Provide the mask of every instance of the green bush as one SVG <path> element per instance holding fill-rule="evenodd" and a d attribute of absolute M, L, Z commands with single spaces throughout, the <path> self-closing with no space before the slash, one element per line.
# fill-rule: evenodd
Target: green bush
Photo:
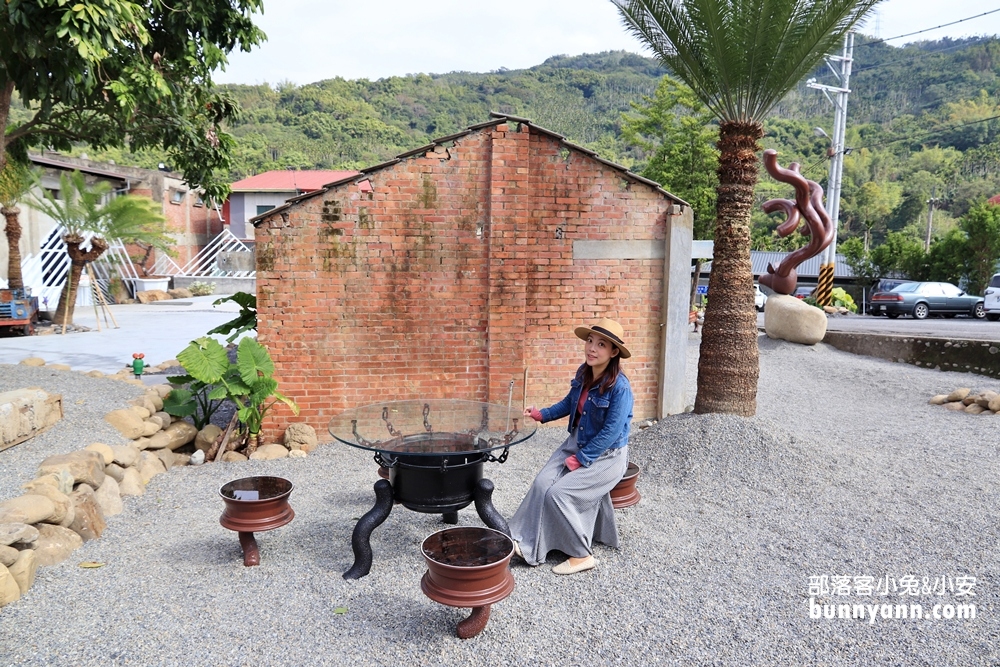
<path fill-rule="evenodd" d="M 842 288 L 837 287 L 832 289 L 831 296 L 831 302 L 833 306 L 842 307 L 846 308 L 853 313 L 857 313 L 858 308 L 852 297 Z"/>
<path fill-rule="evenodd" d="M 189 285 L 188 289 L 192 294 L 194 296 L 206 296 L 212 294 L 215 290 L 215 284 L 198 281 L 194 281 Z"/>

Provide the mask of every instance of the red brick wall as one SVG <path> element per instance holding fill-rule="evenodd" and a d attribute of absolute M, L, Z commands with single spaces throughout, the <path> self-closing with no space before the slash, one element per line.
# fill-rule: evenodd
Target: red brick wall
<path fill-rule="evenodd" d="M 655 417 L 660 341 L 663 260 L 573 260 L 573 240 L 663 239 L 668 199 L 650 187 L 623 179 L 619 172 L 524 126 L 502 124 L 459 138 L 451 148 L 406 159 L 369 175 L 374 193 L 363 194 L 350 184 L 309 198 L 266 220 L 257 230 L 258 336 L 274 357 L 281 391 L 298 401 L 302 417 L 325 437 L 328 419 L 341 410 L 381 400 L 460 398 L 506 403 L 510 380 L 515 380 L 514 403 L 521 406 L 523 369 L 529 367 L 528 402 L 546 406 L 565 395 L 571 375 L 582 360 L 582 342 L 571 333 L 576 325 L 609 315 L 624 325 L 633 357 L 623 364 L 636 392 L 636 417 Z M 276 435 L 292 417 L 283 406 L 273 412 L 270 435 Z"/>

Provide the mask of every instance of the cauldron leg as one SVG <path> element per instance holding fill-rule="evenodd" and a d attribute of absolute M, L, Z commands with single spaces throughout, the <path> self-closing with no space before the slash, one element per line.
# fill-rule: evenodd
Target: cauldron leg
<path fill-rule="evenodd" d="M 458 524 L 458 511 L 449 512 L 442 514 L 442 521 L 447 524 Z"/>
<path fill-rule="evenodd" d="M 474 490 L 474 499 L 476 510 L 480 517 L 487 526 L 503 533 L 510 537 L 510 530 L 508 524 L 501 514 L 496 510 L 492 503 L 492 494 L 495 487 L 491 480 L 483 478 L 478 481 Z"/>
<path fill-rule="evenodd" d="M 486 626 L 490 617 L 491 605 L 485 605 L 485 606 L 473 608 L 469 617 L 458 624 L 457 629 L 457 637 L 464 639 L 469 639 L 479 634 Z"/>
<path fill-rule="evenodd" d="M 358 579 L 369 574 L 372 564 L 373 557 L 370 542 L 371 533 L 387 519 L 393 506 L 393 488 L 388 480 L 380 480 L 374 484 L 376 499 L 374 507 L 370 510 L 357 522 L 352 535 L 352 548 L 355 558 L 354 565 L 342 575 L 344 579 Z"/>
<path fill-rule="evenodd" d="M 260 565 L 260 557 L 258 545 L 255 539 L 253 532 L 238 532 L 239 541 L 244 555 L 244 566 L 248 567 Z"/>

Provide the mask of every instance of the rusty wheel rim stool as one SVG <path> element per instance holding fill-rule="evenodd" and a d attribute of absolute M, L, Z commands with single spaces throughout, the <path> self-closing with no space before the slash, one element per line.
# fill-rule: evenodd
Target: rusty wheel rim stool
<path fill-rule="evenodd" d="M 261 476 L 243 478 L 229 482 L 221 487 L 219 493 L 225 504 L 225 508 L 220 518 L 220 524 L 225 528 L 238 532 L 240 544 L 244 554 L 244 565 L 248 567 L 259 565 L 260 559 L 259 551 L 254 532 L 271 530 L 287 524 L 294 518 L 294 512 L 288 503 L 288 499 L 293 488 L 292 482 L 279 477 Z"/>
<path fill-rule="evenodd" d="M 513 551 L 513 542 L 507 535 L 494 529 L 478 527 L 457 527 L 443 529 L 427 537 L 422 544 L 422 553 L 429 568 L 421 580 L 421 590 L 431 599 L 442 604 L 455 607 L 472 608 L 470 616 L 458 624 L 456 632 L 460 638 L 467 639 L 476 636 L 485 628 L 490 616 L 491 605 L 508 597 L 516 586 L 509 566 Z"/>
<path fill-rule="evenodd" d="M 641 500 L 641 496 L 636 488 L 636 483 L 639 476 L 640 470 L 637 464 L 629 462 L 627 468 L 626 473 L 616 486 L 610 492 L 613 508 L 618 509 L 630 507 L 636 504 Z"/>

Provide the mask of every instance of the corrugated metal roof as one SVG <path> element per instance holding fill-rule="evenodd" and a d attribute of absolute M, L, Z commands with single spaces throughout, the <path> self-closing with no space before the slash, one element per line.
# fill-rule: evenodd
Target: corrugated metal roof
<path fill-rule="evenodd" d="M 334 170 L 277 170 L 265 172 L 236 182 L 231 185 L 232 192 L 308 192 L 318 190 L 330 183 L 340 181 L 346 178 L 357 175 L 358 171 Z"/>
<path fill-rule="evenodd" d="M 62 161 L 57 159 L 44 157 L 36 155 L 29 155 L 29 160 L 34 163 L 40 165 L 68 171 L 75 171 L 125 182 L 130 180 L 129 176 L 103 169 Z"/>
<path fill-rule="evenodd" d="M 766 273 L 768 264 L 777 265 L 791 253 L 785 252 L 759 251 L 751 251 L 750 255 L 753 274 L 755 278 Z M 820 257 L 818 255 L 807 260 L 798 266 L 796 270 L 799 279 L 818 279 L 820 266 Z M 842 254 L 836 254 L 835 258 L 834 279 L 853 279 L 855 275 Z M 702 269 L 703 273 L 711 273 L 711 262 L 707 262 Z"/>

